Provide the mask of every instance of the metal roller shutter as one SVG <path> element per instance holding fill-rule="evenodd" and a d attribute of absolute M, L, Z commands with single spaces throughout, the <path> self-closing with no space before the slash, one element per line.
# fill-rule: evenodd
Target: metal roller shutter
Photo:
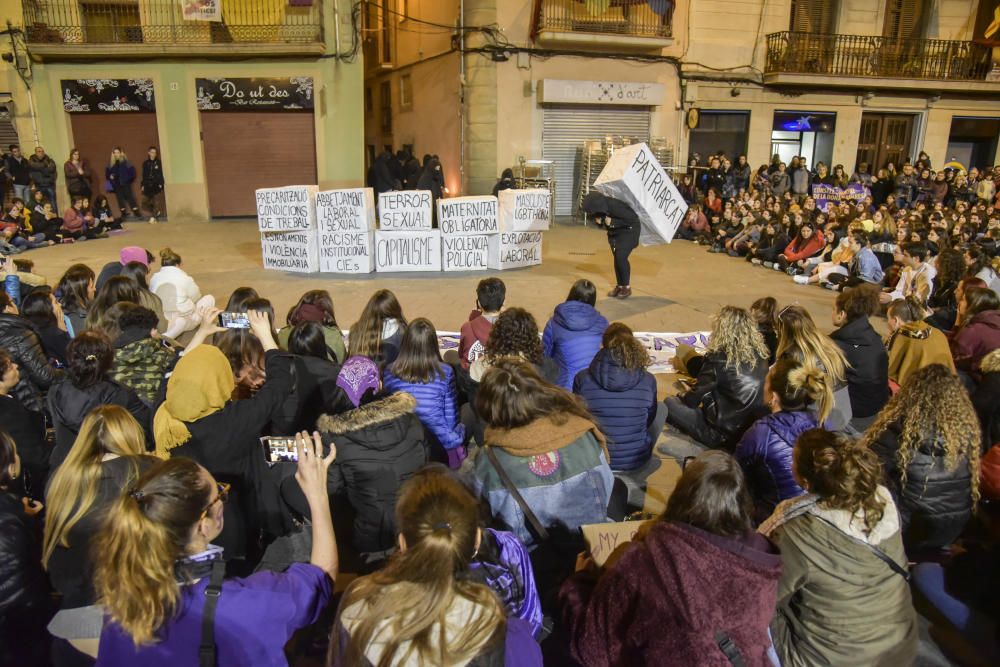
<path fill-rule="evenodd" d="M 115 195 L 105 192 L 105 168 L 109 165 L 112 149 L 117 146 L 122 149 L 136 170 L 136 178 L 133 184 L 136 202 L 140 202 L 139 188 L 141 180 L 142 165 L 146 158 L 149 146 L 159 145 L 158 130 L 155 113 L 76 113 L 70 114 L 73 137 L 72 144 L 90 164 L 92 172 L 92 187 L 95 197 L 101 193 L 106 194 L 113 211 L 119 210 Z M 66 208 L 68 200 L 63 166 L 69 155 L 51 155 L 58 165 L 57 197 L 61 207 Z"/>
<path fill-rule="evenodd" d="M 575 214 L 575 195 L 578 185 L 584 141 L 600 140 L 610 136 L 628 136 L 644 142 L 649 141 L 650 113 L 648 107 L 572 105 L 553 105 L 543 108 L 543 159 L 554 161 L 556 178 L 555 211 L 556 216 L 566 216 Z"/>
<path fill-rule="evenodd" d="M 259 188 L 317 184 L 316 151 L 313 113 L 292 111 L 272 112 L 211 112 L 200 112 L 210 217 L 252 217 L 256 215 L 255 190 Z"/>

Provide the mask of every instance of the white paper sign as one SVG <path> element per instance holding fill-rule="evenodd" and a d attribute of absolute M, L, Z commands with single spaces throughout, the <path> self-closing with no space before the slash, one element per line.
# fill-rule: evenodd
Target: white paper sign
<path fill-rule="evenodd" d="M 551 192 L 544 189 L 534 189 L 522 190 L 508 189 L 499 192 L 499 211 L 500 229 L 505 232 L 528 231 L 545 231 L 549 229 Z"/>
<path fill-rule="evenodd" d="M 379 194 L 379 227 L 383 230 L 398 230 L 402 231 L 421 230 L 428 230 L 432 228 L 432 217 L 431 210 L 432 192 L 424 190 L 415 190 L 411 191 L 392 191 Z"/>
<path fill-rule="evenodd" d="M 316 228 L 314 197 L 318 188 L 314 186 L 287 186 L 289 187 L 260 189 L 255 192 L 257 208 L 258 228 L 260 232 L 292 231 L 299 230 L 312 230 Z"/>
<path fill-rule="evenodd" d="M 594 183 L 596 189 L 606 195 L 622 201 L 632 207 L 642 223 L 640 242 L 644 245 L 667 243 L 671 241 L 688 208 L 671 179 L 663 170 L 645 142 L 624 147 L 616 151 Z"/>
<path fill-rule="evenodd" d="M 489 251 L 488 268 L 492 269 L 501 270 L 531 266 L 541 264 L 542 260 L 542 232 L 504 232 L 503 233 L 489 237 Z"/>
<path fill-rule="evenodd" d="M 350 274 L 366 274 L 374 271 L 374 232 L 364 231 L 327 231 L 319 230 L 318 234 L 319 240 L 319 271 Z"/>
<path fill-rule="evenodd" d="M 484 270 L 488 268 L 489 246 L 489 241 L 492 236 L 484 235 L 470 235 L 466 236 L 448 235 L 442 235 L 442 267 L 444 271 L 467 271 Z"/>
<path fill-rule="evenodd" d="M 497 213 L 498 207 L 497 198 L 492 196 L 470 196 L 468 197 L 458 197 L 438 200 L 438 226 L 443 236 L 454 235 L 471 235 L 494 234 L 499 232 Z"/>
<path fill-rule="evenodd" d="M 222 0 L 180 0 L 183 19 L 189 21 L 193 20 L 222 22 L 222 12 L 221 8 Z"/>
<path fill-rule="evenodd" d="M 317 226 L 319 230 L 329 232 L 352 231 L 368 232 L 375 230 L 375 210 L 373 190 L 369 188 L 358 188 L 324 191 L 316 194 L 315 203 Z"/>
<path fill-rule="evenodd" d="M 264 269 L 308 273 L 312 273 L 318 271 L 317 233 L 314 229 L 291 232 L 277 232 L 261 234 L 261 240 Z"/>
<path fill-rule="evenodd" d="M 429 271 L 441 271 L 441 236 L 438 229 L 417 231 L 392 231 L 380 230 L 375 233 L 376 272 Z"/>

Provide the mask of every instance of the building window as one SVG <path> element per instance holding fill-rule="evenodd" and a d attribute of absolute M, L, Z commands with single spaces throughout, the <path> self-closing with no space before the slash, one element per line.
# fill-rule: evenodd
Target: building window
<path fill-rule="evenodd" d="M 708 156 L 722 152 L 734 162 L 737 156 L 746 153 L 750 115 L 750 111 L 723 111 L 701 110 L 699 126 L 690 132 L 689 155 L 697 153 L 700 157 L 700 164 L 707 164 Z"/>
<path fill-rule="evenodd" d="M 826 164 L 832 173 L 832 160 L 836 121 L 836 113 L 805 111 L 775 111 L 773 121 L 771 143 L 771 154 L 780 156 L 781 161 L 790 164 L 791 158 L 797 156 L 805 158 L 807 165 L 814 166 L 819 162 Z"/>
<path fill-rule="evenodd" d="M 413 98 L 412 79 L 410 74 L 402 74 L 399 79 L 400 85 L 400 109 L 411 109 L 413 105 Z"/>
<path fill-rule="evenodd" d="M 926 7 L 927 3 L 920 0 L 888 0 L 883 25 L 883 37 L 900 40 L 915 39 L 923 39 L 925 32 L 926 22 L 929 12 Z"/>
<path fill-rule="evenodd" d="M 381 129 L 384 134 L 392 135 L 392 112 L 391 89 L 391 82 L 387 80 L 382 82 L 380 86 L 380 101 L 381 123 Z"/>
<path fill-rule="evenodd" d="M 836 22 L 839 5 L 839 0 L 792 0 L 790 31 L 825 34 L 836 33 Z"/>

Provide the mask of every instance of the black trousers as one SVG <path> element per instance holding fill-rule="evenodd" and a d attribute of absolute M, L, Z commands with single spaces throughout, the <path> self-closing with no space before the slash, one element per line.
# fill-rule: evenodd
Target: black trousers
<path fill-rule="evenodd" d="M 616 280 L 616 286 L 630 286 L 631 267 L 629 261 L 629 256 L 638 244 L 639 231 L 638 226 L 633 230 L 618 231 L 614 236 L 609 234 L 608 240 L 614 259 L 614 268 Z"/>

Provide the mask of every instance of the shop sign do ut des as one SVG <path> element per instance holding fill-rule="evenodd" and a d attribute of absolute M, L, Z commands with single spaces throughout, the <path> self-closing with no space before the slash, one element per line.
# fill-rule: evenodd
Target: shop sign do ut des
<path fill-rule="evenodd" d="M 312 110 L 314 106 L 313 81 L 312 77 L 290 77 L 288 78 L 224 78 L 216 79 L 196 78 L 197 102 L 199 111 Z"/>

